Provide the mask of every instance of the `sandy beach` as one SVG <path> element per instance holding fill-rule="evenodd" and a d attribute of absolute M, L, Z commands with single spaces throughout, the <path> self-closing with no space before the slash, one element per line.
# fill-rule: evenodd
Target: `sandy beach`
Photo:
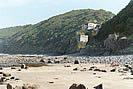
<path fill-rule="evenodd" d="M 80 64 L 76 65 L 72 64 L 55 64 L 51 65 L 42 67 L 32 67 L 27 70 L 17 71 L 18 70 L 13 70 L 9 68 L 4 68 L 2 71 L 10 72 L 12 75 L 13 76 L 17 77 L 28 83 L 36 84 L 40 86 L 40 89 L 69 89 L 70 86 L 74 83 L 79 83 L 83 84 L 89 89 L 94 89 L 93 87 L 102 83 L 104 87 L 104 89 L 133 89 L 132 82 L 133 84 L 133 80 L 128 80 L 123 78 L 129 77 L 133 77 L 130 73 L 125 73 L 111 72 L 109 71 L 113 68 L 109 66 L 111 65 L 99 64 L 94 65 L 92 64 Z M 107 72 L 103 72 L 89 71 L 88 69 L 92 66 L 97 66 L 97 68 L 103 69 L 107 70 Z M 74 71 L 72 70 L 77 67 L 81 70 Z M 69 65 L 72 67 L 64 67 L 64 65 Z M 87 70 L 83 70 L 84 69 L 85 69 Z"/>

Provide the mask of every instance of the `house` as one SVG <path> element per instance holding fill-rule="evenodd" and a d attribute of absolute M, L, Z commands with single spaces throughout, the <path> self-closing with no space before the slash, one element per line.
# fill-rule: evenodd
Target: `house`
<path fill-rule="evenodd" d="M 80 41 L 83 42 L 88 42 L 88 35 L 80 35 Z"/>
<path fill-rule="evenodd" d="M 78 37 L 78 41 L 87 43 L 88 41 L 88 35 L 79 35 Z"/>
<path fill-rule="evenodd" d="M 88 30 L 95 29 L 97 25 L 97 24 L 92 23 L 88 23 Z"/>
<path fill-rule="evenodd" d="M 94 29 L 99 30 L 100 27 L 101 29 L 101 24 L 89 23 L 88 24 L 88 30 Z"/>

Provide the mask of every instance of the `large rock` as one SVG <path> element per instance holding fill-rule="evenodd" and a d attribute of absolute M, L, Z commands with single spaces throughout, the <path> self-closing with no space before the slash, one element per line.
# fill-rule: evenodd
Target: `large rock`
<path fill-rule="evenodd" d="M 74 64 L 80 64 L 80 63 L 77 59 L 76 61 L 75 59 Z"/>
<path fill-rule="evenodd" d="M 75 84 L 75 83 L 71 85 L 69 89 L 86 89 L 86 87 L 82 84 Z"/>
<path fill-rule="evenodd" d="M 100 85 L 93 87 L 96 89 L 103 89 L 103 85 L 101 83 Z"/>
<path fill-rule="evenodd" d="M 23 63 L 21 66 L 21 69 L 25 69 L 26 67 L 25 63 L 24 65 Z"/>

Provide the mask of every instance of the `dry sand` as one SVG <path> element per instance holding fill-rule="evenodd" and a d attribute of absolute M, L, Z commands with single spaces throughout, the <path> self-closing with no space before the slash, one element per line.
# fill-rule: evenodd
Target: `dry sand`
<path fill-rule="evenodd" d="M 116 72 L 112 73 L 110 72 L 111 66 L 110 68 L 108 64 L 105 68 L 105 65 L 103 64 L 98 64 L 94 65 L 101 69 L 106 69 L 107 71 L 107 73 L 91 71 L 83 71 L 77 70 L 79 71 L 73 71 L 74 68 L 78 67 L 83 68 L 87 68 L 88 70 L 90 66 L 95 66 L 92 64 L 78 64 L 80 65 L 68 64 L 72 66 L 70 67 L 64 67 L 64 64 L 58 64 L 54 65 L 46 66 L 42 67 L 30 68 L 27 70 L 18 71 L 9 69 L 9 68 L 4 69 L 4 71 L 9 72 L 14 76 L 19 78 L 26 82 L 30 83 L 37 84 L 40 86 L 40 89 L 69 89 L 70 85 L 72 85 L 74 83 L 79 83 L 83 84 L 90 89 L 94 89 L 93 87 L 97 85 L 102 83 L 104 85 L 104 89 L 133 89 L 133 80 L 125 80 L 122 78 L 129 77 L 133 77 L 133 76 L 129 75 L 131 74 L 129 73 L 124 74 Z M 96 75 L 93 75 L 93 73 L 96 73 Z M 54 83 L 49 83 L 52 82 Z"/>

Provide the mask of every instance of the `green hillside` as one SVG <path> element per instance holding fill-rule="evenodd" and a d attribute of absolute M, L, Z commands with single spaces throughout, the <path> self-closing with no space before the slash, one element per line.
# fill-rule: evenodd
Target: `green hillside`
<path fill-rule="evenodd" d="M 15 34 L 23 30 L 29 26 L 31 25 L 27 25 L 25 26 L 19 26 L 6 28 L 0 29 L 0 48 L 3 44 L 3 42 L 8 40 L 8 38 L 9 38 Z"/>
<path fill-rule="evenodd" d="M 36 54 L 43 53 L 62 53 L 60 54 L 73 53 L 79 51 L 78 45 L 76 37 L 76 32 L 81 30 L 83 25 L 89 22 L 94 22 L 92 21 L 97 20 L 98 23 L 103 23 L 107 21 L 112 17 L 115 15 L 112 13 L 107 11 L 101 10 L 83 9 L 85 10 L 74 10 L 61 15 L 55 16 L 47 20 L 41 22 L 34 25 L 31 25 L 13 35 L 6 43 L 5 41 L 3 48 L 1 48 L 1 52 L 6 53 L 38 53 Z"/>
<path fill-rule="evenodd" d="M 119 33 L 120 35 L 124 35 L 128 37 L 129 38 L 133 38 L 133 0 L 131 0 L 129 4 L 122 10 L 118 13 L 119 14 L 115 16 L 115 17 L 104 24 L 103 24 L 102 28 L 101 28 L 99 33 L 97 37 L 97 39 L 102 40 L 106 38 L 107 38 L 108 34 L 115 33 Z"/>

